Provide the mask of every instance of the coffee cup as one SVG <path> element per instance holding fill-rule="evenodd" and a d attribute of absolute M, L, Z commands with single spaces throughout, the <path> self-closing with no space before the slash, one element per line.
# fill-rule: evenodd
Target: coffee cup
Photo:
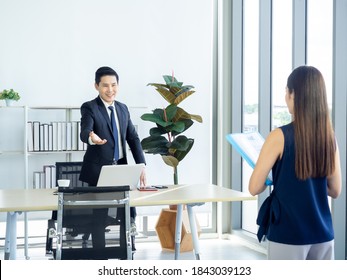
<path fill-rule="evenodd" d="M 58 186 L 61 187 L 69 187 L 70 183 L 70 180 L 68 179 L 59 179 L 58 182 Z"/>

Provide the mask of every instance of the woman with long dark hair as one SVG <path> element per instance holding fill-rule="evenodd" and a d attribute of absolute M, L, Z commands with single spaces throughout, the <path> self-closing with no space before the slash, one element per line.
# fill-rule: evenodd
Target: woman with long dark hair
<path fill-rule="evenodd" d="M 267 220 L 263 233 L 268 240 L 268 259 L 334 259 L 334 233 L 328 197 L 337 198 L 341 192 L 341 174 L 339 152 L 330 119 L 324 79 L 319 70 L 311 66 L 299 66 L 288 76 L 285 98 L 289 112 L 292 116 L 292 122 L 288 124 L 273 130 L 266 139 L 249 182 L 249 190 L 252 195 L 260 194 L 267 188 L 264 183 L 268 174 L 272 169 L 273 183 L 273 190 L 267 202 L 268 206 L 268 214 L 261 213 Z M 257 223 L 264 227 L 259 216 Z"/>

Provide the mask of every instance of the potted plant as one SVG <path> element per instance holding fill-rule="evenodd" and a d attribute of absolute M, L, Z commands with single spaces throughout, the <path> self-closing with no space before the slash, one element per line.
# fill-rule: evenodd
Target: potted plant
<path fill-rule="evenodd" d="M 0 99 L 4 99 L 6 101 L 6 105 L 9 106 L 11 106 L 13 102 L 14 101 L 18 101 L 20 99 L 20 95 L 15 91 L 12 89 L 8 89 L 10 90 L 4 90 L 1 92 L 0 93 Z"/>
<path fill-rule="evenodd" d="M 183 82 L 178 82 L 174 76 L 164 75 L 165 84 L 155 83 L 149 83 L 150 86 L 154 86 L 156 90 L 169 104 L 166 108 L 158 108 L 152 111 L 152 113 L 143 114 L 141 117 L 142 120 L 155 123 L 155 127 L 151 128 L 149 132 L 150 136 L 146 137 L 141 141 L 142 147 L 145 153 L 154 154 L 159 154 L 165 163 L 173 168 L 173 172 L 174 184 L 178 184 L 178 176 L 177 167 L 180 161 L 182 161 L 191 149 L 194 143 L 194 139 L 186 137 L 182 133 L 184 132 L 193 125 L 194 121 L 202 123 L 202 117 L 198 115 L 194 115 L 187 112 L 178 105 L 184 100 L 195 92 L 192 85 L 183 85 Z"/>
<path fill-rule="evenodd" d="M 150 86 L 154 86 L 156 90 L 169 104 L 166 108 L 155 108 L 152 113 L 142 114 L 141 119 L 145 121 L 149 121 L 154 123 L 155 127 L 151 128 L 149 132 L 150 136 L 146 137 L 141 141 L 142 147 L 145 153 L 154 154 L 159 154 L 162 158 L 165 164 L 173 168 L 173 174 L 174 184 L 178 184 L 178 175 L 177 168 L 180 161 L 182 161 L 192 148 L 194 143 L 194 139 L 184 136 L 183 133 L 193 125 L 194 121 L 202 123 L 202 117 L 198 115 L 194 115 L 187 112 L 178 105 L 184 100 L 195 92 L 193 86 L 189 85 L 183 85 L 183 82 L 178 82 L 174 76 L 164 75 L 165 84 L 157 83 L 149 83 Z M 162 209 L 156 226 L 156 230 L 162 247 L 169 250 L 173 249 L 172 244 L 175 244 L 175 240 L 172 240 L 172 234 L 169 234 L 175 226 L 171 226 L 175 224 L 177 205 L 169 205 L 170 210 Z M 182 230 L 181 251 L 191 251 L 193 247 L 191 240 L 190 234 L 186 229 L 183 221 Z M 187 216 L 187 212 L 185 212 L 184 216 Z"/>

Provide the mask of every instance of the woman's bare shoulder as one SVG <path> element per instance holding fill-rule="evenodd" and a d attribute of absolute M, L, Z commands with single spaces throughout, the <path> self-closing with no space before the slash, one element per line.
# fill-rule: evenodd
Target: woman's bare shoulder
<path fill-rule="evenodd" d="M 283 142 L 284 138 L 283 131 L 279 128 L 277 128 L 271 131 L 266 139 L 266 141 L 272 141 L 276 142 L 278 141 Z"/>
<path fill-rule="evenodd" d="M 284 146 L 284 136 L 283 131 L 279 128 L 277 128 L 271 131 L 266 139 L 265 143 L 268 148 L 269 148 L 280 157 L 282 157 L 283 150 Z"/>

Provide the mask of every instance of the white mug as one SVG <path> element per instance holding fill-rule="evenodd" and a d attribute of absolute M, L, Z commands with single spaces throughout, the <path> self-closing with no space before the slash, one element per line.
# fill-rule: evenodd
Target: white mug
<path fill-rule="evenodd" d="M 58 186 L 61 187 L 68 187 L 70 184 L 70 180 L 68 179 L 59 179 L 58 182 Z"/>

